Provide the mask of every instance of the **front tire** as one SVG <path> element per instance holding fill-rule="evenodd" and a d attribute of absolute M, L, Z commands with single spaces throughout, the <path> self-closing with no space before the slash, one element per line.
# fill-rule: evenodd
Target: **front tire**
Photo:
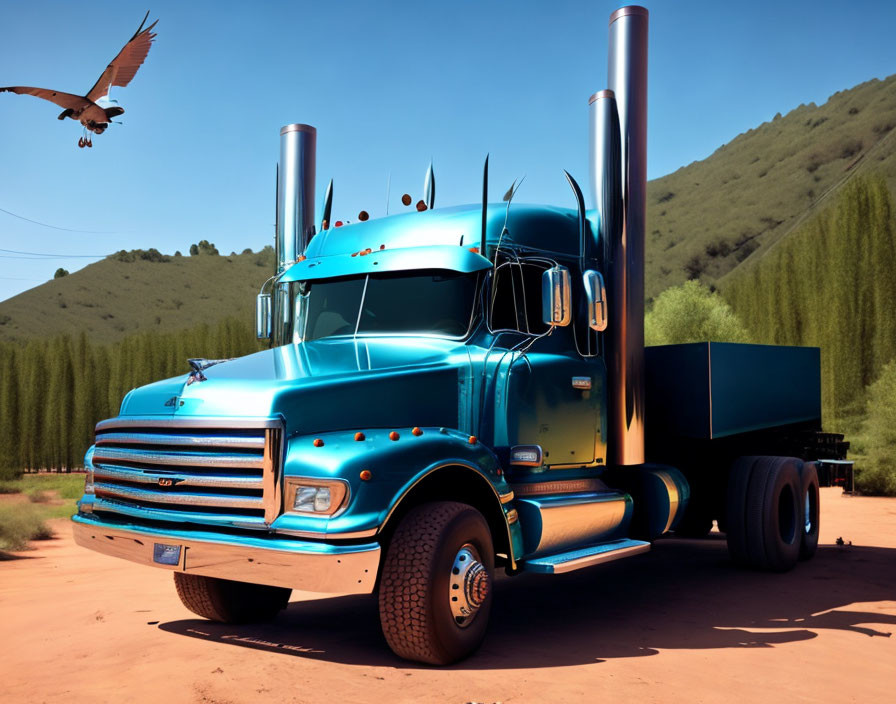
<path fill-rule="evenodd" d="M 491 605 L 494 564 L 493 542 L 487 522 L 480 512 L 468 505 L 456 502 L 433 502 L 421 505 L 411 510 L 398 526 L 387 549 L 379 590 L 379 608 L 382 631 L 390 648 L 401 658 L 439 665 L 455 662 L 469 655 L 479 647 L 485 635 Z"/>
<path fill-rule="evenodd" d="M 291 594 L 291 589 L 228 580 L 178 572 L 174 572 L 174 580 L 178 595 L 184 606 L 194 613 L 209 620 L 227 623 L 244 623 L 270 620 L 286 607 Z"/>

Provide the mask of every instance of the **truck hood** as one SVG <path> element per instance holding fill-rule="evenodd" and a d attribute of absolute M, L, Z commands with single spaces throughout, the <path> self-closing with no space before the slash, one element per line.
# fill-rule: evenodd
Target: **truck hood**
<path fill-rule="evenodd" d="M 288 434 L 381 427 L 432 426 L 458 427 L 466 414 L 472 381 L 470 354 L 467 347 L 454 341 L 417 337 L 385 338 L 333 338 L 282 346 L 211 366 L 203 371 L 206 380 L 189 383 L 189 374 L 134 389 L 122 403 L 121 415 L 136 416 L 156 415 L 218 417 L 285 417 Z"/>

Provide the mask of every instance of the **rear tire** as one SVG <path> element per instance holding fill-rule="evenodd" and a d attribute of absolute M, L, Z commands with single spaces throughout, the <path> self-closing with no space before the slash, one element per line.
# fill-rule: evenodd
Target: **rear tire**
<path fill-rule="evenodd" d="M 485 636 L 491 604 L 494 561 L 493 542 L 487 522 L 480 512 L 468 505 L 455 502 L 431 502 L 412 509 L 398 526 L 387 549 L 379 590 L 379 608 L 382 630 L 389 646 L 399 657 L 431 664 L 445 665 L 466 657 L 478 648 Z M 454 610 L 465 604 L 473 604 L 471 617 L 458 617 Z"/>
<path fill-rule="evenodd" d="M 178 596 L 185 607 L 197 615 L 210 620 L 226 623 L 243 623 L 270 620 L 286 607 L 291 594 L 291 589 L 221 579 L 198 575 L 175 572 L 174 579 Z"/>
<path fill-rule="evenodd" d="M 820 501 L 819 482 L 816 462 L 808 462 L 803 464 L 800 499 L 803 513 L 803 521 L 800 525 L 802 536 L 799 556 L 800 560 L 807 560 L 813 557 L 817 549 L 819 537 L 820 521 Z"/>
<path fill-rule="evenodd" d="M 734 463 L 729 484 L 728 507 L 728 537 L 729 553 L 735 562 L 759 569 L 775 571 L 787 571 L 797 563 L 802 542 L 803 511 L 801 506 L 802 488 L 800 477 L 803 463 L 798 459 L 786 457 L 742 457 Z"/>

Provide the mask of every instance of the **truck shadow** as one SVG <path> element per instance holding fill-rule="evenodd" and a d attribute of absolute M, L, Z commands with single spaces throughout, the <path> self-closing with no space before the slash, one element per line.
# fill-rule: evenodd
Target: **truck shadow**
<path fill-rule="evenodd" d="M 860 603 L 896 599 L 896 548 L 821 546 L 815 558 L 784 575 L 739 570 L 729 562 L 724 541 L 660 540 L 648 555 L 555 577 L 528 575 L 497 581 L 489 633 L 480 651 L 451 669 L 464 670 L 566 666 L 623 658 L 655 655 L 666 649 L 764 648 L 816 638 L 821 629 L 849 631 L 865 637 L 890 637 L 896 626 L 895 615 L 862 610 Z M 293 602 L 277 619 L 269 624 L 234 626 L 193 619 L 168 622 L 157 626 L 166 632 L 249 648 L 347 664 L 409 668 L 420 667 L 393 656 L 380 633 L 376 600 L 370 596 L 350 596 Z"/>

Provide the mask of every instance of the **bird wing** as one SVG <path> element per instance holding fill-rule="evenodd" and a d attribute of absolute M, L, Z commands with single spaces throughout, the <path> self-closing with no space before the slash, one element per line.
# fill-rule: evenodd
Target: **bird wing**
<path fill-rule="evenodd" d="M 13 86 L 9 87 L 0 87 L 0 92 L 10 92 L 22 95 L 30 95 L 44 99 L 54 103 L 64 108 L 77 110 L 83 107 L 88 102 L 84 97 L 62 92 L 47 89 L 24 86 Z"/>
<path fill-rule="evenodd" d="M 102 96 L 107 95 L 111 86 L 126 87 L 133 78 L 148 54 L 153 40 L 157 35 L 151 31 L 159 21 L 157 20 L 144 29 L 143 27 L 150 12 L 147 13 L 136 32 L 107 67 L 99 79 L 87 94 L 88 100 L 95 102 Z"/>

